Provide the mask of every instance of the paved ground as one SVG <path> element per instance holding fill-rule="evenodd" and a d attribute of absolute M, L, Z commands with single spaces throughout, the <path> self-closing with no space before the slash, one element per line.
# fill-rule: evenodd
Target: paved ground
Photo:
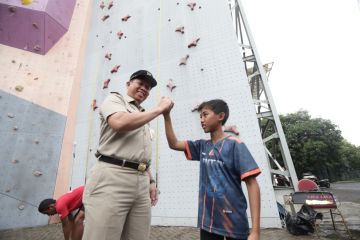
<path fill-rule="evenodd" d="M 360 205 L 360 183 L 358 182 L 343 182 L 339 183 L 332 183 L 331 186 L 331 190 L 340 202 L 348 202 L 359 203 Z"/>
<path fill-rule="evenodd" d="M 354 239 L 360 239 L 360 183 L 339 183 L 333 184 L 330 190 L 337 196 L 341 203 L 340 209 L 348 222 L 348 225 L 351 230 Z M 53 225 L 31 228 L 13 229 L 0 231 L 0 240 L 62 240 L 63 238 L 61 226 L 60 224 L 53 224 Z M 199 234 L 197 228 L 183 227 L 164 227 L 154 226 L 152 228 L 150 240 L 194 240 L 199 239 Z M 303 240 L 312 240 L 319 239 L 316 235 L 302 236 L 294 236 L 290 234 L 284 229 L 261 229 L 261 239 Z M 329 216 L 325 216 L 325 220 L 321 223 L 320 232 L 320 239 L 349 239 L 344 231 L 336 231 L 332 230 Z M 340 229 L 341 225 L 337 225 Z"/>

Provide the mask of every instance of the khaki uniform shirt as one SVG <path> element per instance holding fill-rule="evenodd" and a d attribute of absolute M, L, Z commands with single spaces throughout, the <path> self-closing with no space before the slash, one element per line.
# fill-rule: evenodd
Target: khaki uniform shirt
<path fill-rule="evenodd" d="M 107 122 L 108 117 L 117 112 L 124 112 L 131 113 L 145 111 L 141 106 L 137 107 L 134 99 L 127 95 L 123 97 L 120 93 L 112 92 L 104 101 L 100 108 L 100 115 L 101 125 L 98 152 L 102 155 L 134 162 L 142 162 L 149 163 L 152 155 L 151 140 L 151 134 L 149 124 L 142 126 L 137 129 L 131 131 L 121 132 L 116 131 L 109 126 Z"/>

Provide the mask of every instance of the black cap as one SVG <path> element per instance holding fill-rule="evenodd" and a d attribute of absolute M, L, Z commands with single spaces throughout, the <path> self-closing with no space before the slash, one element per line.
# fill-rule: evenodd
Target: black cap
<path fill-rule="evenodd" d="M 155 87 L 157 84 L 157 82 L 153 76 L 149 71 L 145 70 L 140 70 L 135 72 L 131 75 L 130 80 L 137 79 L 145 80 L 146 81 L 150 83 L 151 88 Z"/>

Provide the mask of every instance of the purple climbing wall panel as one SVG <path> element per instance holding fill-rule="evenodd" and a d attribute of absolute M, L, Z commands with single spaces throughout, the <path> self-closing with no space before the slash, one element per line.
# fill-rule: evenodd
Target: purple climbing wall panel
<path fill-rule="evenodd" d="M 59 1 L 53 0 L 39 0 L 27 5 L 21 5 L 20 1 L 14 0 L 0 0 L 0 44 L 2 44 L 21 49 L 41 54 L 45 54 L 65 33 L 68 29 L 76 1 L 74 0 Z"/>

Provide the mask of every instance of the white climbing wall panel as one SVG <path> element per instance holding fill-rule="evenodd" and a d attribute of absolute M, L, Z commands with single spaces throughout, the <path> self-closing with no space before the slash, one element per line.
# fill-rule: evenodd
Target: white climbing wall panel
<path fill-rule="evenodd" d="M 105 7 L 101 9 L 98 2 L 94 3 L 90 30 L 88 40 L 87 57 L 82 81 L 77 124 L 75 158 L 71 179 L 73 187 L 82 184 L 95 161 L 94 153 L 97 146 L 99 130 L 99 118 L 97 109 L 93 110 L 91 104 L 95 98 L 99 106 L 110 91 L 117 91 L 126 94 L 125 84 L 131 73 L 139 69 L 147 69 L 157 76 L 158 86 L 152 90 L 149 98 L 143 105 L 148 109 L 154 107 L 161 96 L 169 96 L 174 100 L 175 104 L 172 114 L 175 131 L 179 139 L 189 139 L 210 138 L 204 134 L 199 122 L 199 113 L 190 111 L 197 102 L 218 98 L 223 99 L 229 103 L 230 115 L 227 125 L 236 125 L 242 139 L 247 145 L 263 172 L 258 178 L 262 198 L 261 221 L 262 227 L 280 227 L 274 191 L 271 183 L 268 165 L 261 138 L 256 116 L 240 50 L 233 27 L 227 0 L 209 1 L 197 1 L 193 11 L 187 5 L 189 1 L 148 0 L 134 1 L 117 0 L 112 8 L 108 9 L 108 2 L 105 0 Z M 158 138 L 154 139 L 153 149 L 152 172 L 157 175 L 159 188 L 161 192 L 158 204 L 153 210 L 152 225 L 163 225 L 196 226 L 198 195 L 198 177 L 199 167 L 198 162 L 187 162 L 183 153 L 170 150 L 165 139 L 163 119 L 159 118 L 151 122 L 151 126 L 158 134 Z M 172 92 L 166 87 L 170 78 L 176 86 Z M 186 65 L 179 66 L 180 59 L 189 55 Z M 189 43 L 200 37 L 196 47 L 188 48 Z M 103 81 L 110 78 L 109 88 L 103 89 Z M 115 65 L 121 65 L 117 73 L 109 73 Z M 174 31 L 184 25 L 184 34 Z M 131 16 L 126 22 L 120 19 L 127 15 Z M 112 53 L 111 60 L 104 57 L 108 53 Z M 119 31 L 124 33 L 120 40 L 117 35 Z M 100 20 L 106 15 L 110 16 L 104 21 Z"/>

